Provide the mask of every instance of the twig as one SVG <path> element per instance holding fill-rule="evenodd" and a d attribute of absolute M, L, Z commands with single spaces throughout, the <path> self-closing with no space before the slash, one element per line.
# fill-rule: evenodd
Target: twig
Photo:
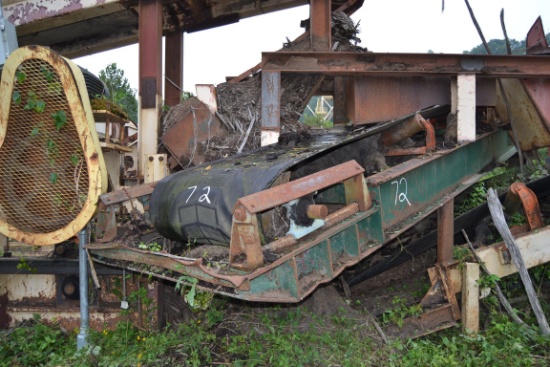
<path fill-rule="evenodd" d="M 184 91 L 182 88 L 169 78 L 165 75 L 165 77 L 166 81 L 167 81 L 173 86 L 181 92 L 183 93 Z"/>
<path fill-rule="evenodd" d="M 508 37 L 504 20 L 504 8 L 502 8 L 500 14 L 501 27 L 504 35 L 506 46 L 507 51 L 508 55 L 511 55 L 512 53 L 510 42 Z"/>
<path fill-rule="evenodd" d="M 390 344 L 389 340 L 383 330 L 375 319 L 376 318 L 372 317 L 371 320 L 373 324 L 383 340 L 386 345 Z"/>
<path fill-rule="evenodd" d="M 95 284 L 96 289 L 100 289 L 101 287 L 93 261 L 87 248 L 85 250 L 87 254 L 87 258 L 89 263 L 90 270 L 94 284 Z"/>
<path fill-rule="evenodd" d="M 215 113 L 218 118 L 222 121 L 227 128 L 233 131 L 236 131 L 236 129 L 229 119 L 222 115 L 217 111 Z"/>
<path fill-rule="evenodd" d="M 501 287 L 496 283 L 494 283 L 494 289 L 498 298 L 500 302 L 512 319 L 512 320 L 518 324 L 529 328 L 529 326 L 523 322 L 519 316 L 515 312 L 510 303 L 506 297 L 503 293 Z M 462 233 L 468 244 L 472 252 L 475 259 L 482 269 L 486 274 L 491 275 L 491 274 L 488 270 L 485 265 L 482 261 L 478 256 L 469 238 L 464 229 L 462 229 Z"/>
<path fill-rule="evenodd" d="M 250 109 L 250 108 L 248 109 L 251 120 L 249 125 L 242 142 L 237 152 L 237 153 L 241 153 L 245 146 L 252 128 L 254 125 L 256 119 L 256 115 L 255 114 L 253 115 Z"/>
<path fill-rule="evenodd" d="M 510 253 L 513 263 L 518 269 L 522 282 L 524 283 L 525 289 L 543 335 L 550 335 L 550 327 L 543 312 L 540 302 L 536 295 L 532 282 L 520 252 L 510 231 L 507 225 L 502 208 L 502 206 L 494 189 L 490 188 L 488 191 L 488 204 L 494 224 L 505 243 Z"/>

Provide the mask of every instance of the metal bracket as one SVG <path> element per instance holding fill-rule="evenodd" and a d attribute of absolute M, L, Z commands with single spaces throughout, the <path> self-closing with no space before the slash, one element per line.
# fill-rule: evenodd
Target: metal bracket
<path fill-rule="evenodd" d="M 363 174 L 364 170 L 356 161 L 350 161 L 319 172 L 239 199 L 236 204 L 233 213 L 230 247 L 230 263 L 233 267 L 245 270 L 253 270 L 263 265 L 264 260 L 261 247 L 261 237 L 258 224 L 257 214 L 313 193 L 317 191 L 342 182 L 345 190 L 346 204 L 357 203 L 360 211 L 365 211 L 371 207 L 372 203 Z"/>
<path fill-rule="evenodd" d="M 387 156 L 421 155 L 436 149 L 436 144 L 435 129 L 431 123 L 418 114 L 412 118 L 400 125 L 395 129 L 390 130 L 382 135 L 381 139 L 383 144 L 387 146 L 392 145 L 404 139 L 413 135 L 420 130 L 424 130 L 426 133 L 426 141 L 425 146 L 412 148 L 396 148 L 388 150 L 385 154 Z"/>
<path fill-rule="evenodd" d="M 505 199 L 503 205 L 507 214 L 511 214 L 517 211 L 520 204 L 523 206 L 524 212 L 527 219 L 530 231 L 531 230 L 543 227 L 543 222 L 539 204 L 536 194 L 524 184 L 520 182 L 516 182 L 511 185 Z"/>

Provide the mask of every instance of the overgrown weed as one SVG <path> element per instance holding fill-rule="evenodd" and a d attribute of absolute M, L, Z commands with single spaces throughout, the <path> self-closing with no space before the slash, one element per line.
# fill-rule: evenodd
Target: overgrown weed
<path fill-rule="evenodd" d="M 386 345 L 373 327 L 368 315 L 351 316 L 342 310 L 330 316 L 312 314 L 300 307 L 268 307 L 253 311 L 223 298 L 215 297 L 209 309 L 196 311 L 189 323 L 170 326 L 160 332 L 139 328 L 128 321 L 119 322 L 113 330 L 90 330 L 89 347 L 76 351 L 76 331 L 63 332 L 58 325 L 46 323 L 37 316 L 13 329 L 0 332 L 0 367 L 42 366 L 47 367 L 135 366 L 144 367 L 189 366 L 193 367 L 223 365 L 236 367 L 291 366 L 380 366 L 401 367 L 424 366 L 545 366 L 550 364 L 550 339 L 511 322 L 493 295 L 482 300 L 482 331 L 476 335 L 463 335 L 458 326 L 419 339 L 395 340 Z M 411 308 L 402 297 L 394 297 L 394 310 L 389 310 L 380 317 L 388 323 L 400 323 L 406 317 L 419 315 L 421 310 Z M 550 266 L 545 265 L 531 270 L 537 284 L 548 284 Z M 535 317 L 527 311 L 528 306 L 515 304 L 520 314 L 533 329 L 537 330 Z M 505 290 L 516 278 L 508 277 L 504 280 L 488 279 L 486 286 L 498 281 Z M 548 303 L 542 302 L 547 315 L 549 310 Z"/>

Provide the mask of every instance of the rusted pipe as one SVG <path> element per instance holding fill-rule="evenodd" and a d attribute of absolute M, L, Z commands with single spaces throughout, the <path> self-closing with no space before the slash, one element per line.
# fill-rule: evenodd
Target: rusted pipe
<path fill-rule="evenodd" d="M 291 235 L 286 236 L 278 239 L 268 244 L 262 248 L 264 254 L 269 253 L 274 253 L 276 254 L 281 253 L 297 244 L 297 240 Z"/>
<path fill-rule="evenodd" d="M 381 143 L 385 146 L 391 146 L 405 139 L 410 137 L 419 132 L 425 129 L 423 121 L 424 119 L 420 114 L 416 114 L 416 115 L 401 123 L 395 127 L 382 133 L 380 139 Z"/>
<path fill-rule="evenodd" d="M 504 200 L 504 204 L 503 205 L 506 213 L 510 215 L 516 212 L 519 208 L 520 204 L 523 206 L 524 212 L 531 230 L 542 227 L 543 223 L 538 200 L 533 191 L 528 188 L 522 182 L 514 182 L 511 186 Z"/>
<path fill-rule="evenodd" d="M 327 217 L 328 213 L 328 209 L 326 205 L 313 204 L 308 206 L 306 210 L 307 217 L 311 219 L 324 219 Z"/>

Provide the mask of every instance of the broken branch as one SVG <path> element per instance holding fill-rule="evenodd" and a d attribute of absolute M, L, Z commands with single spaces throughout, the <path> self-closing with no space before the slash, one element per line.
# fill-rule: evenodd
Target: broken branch
<path fill-rule="evenodd" d="M 488 194 L 488 204 L 494 224 L 505 243 L 511 255 L 512 261 L 517 268 L 524 286 L 533 310 L 535 314 L 543 335 L 550 335 L 550 327 L 543 312 L 540 302 L 536 294 L 531 280 L 521 254 L 509 229 L 505 219 L 502 207 L 495 190 L 489 187 Z"/>

